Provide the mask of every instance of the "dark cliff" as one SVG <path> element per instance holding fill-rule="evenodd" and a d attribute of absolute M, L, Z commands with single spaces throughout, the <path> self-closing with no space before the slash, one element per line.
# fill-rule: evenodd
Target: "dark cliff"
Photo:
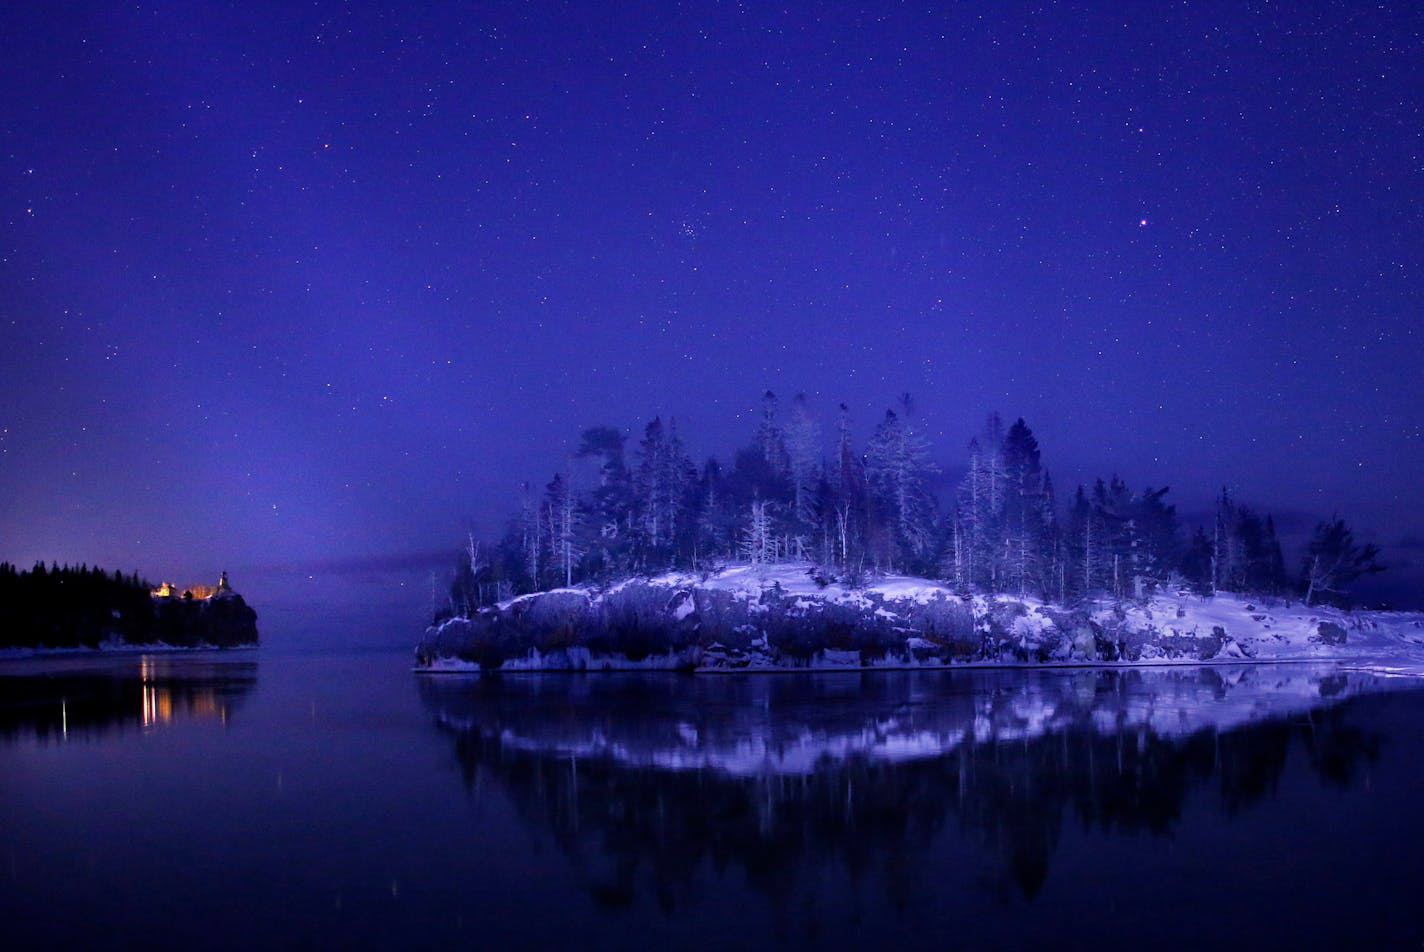
<path fill-rule="evenodd" d="M 182 647 L 202 646 L 233 647 L 258 644 L 257 614 L 237 592 L 225 591 L 206 599 L 154 598 L 154 622 L 151 641 Z"/>

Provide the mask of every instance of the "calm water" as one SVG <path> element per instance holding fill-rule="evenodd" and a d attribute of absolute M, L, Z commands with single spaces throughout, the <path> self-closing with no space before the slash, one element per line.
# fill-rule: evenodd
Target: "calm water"
<path fill-rule="evenodd" d="M 0 946 L 30 948 L 769 948 L 1419 948 L 1424 937 L 1424 693 L 1409 682 L 1307 667 L 1212 668 L 1164 671 L 946 672 L 805 675 L 420 677 L 410 673 L 408 654 L 285 655 L 265 653 L 0 663 Z"/>

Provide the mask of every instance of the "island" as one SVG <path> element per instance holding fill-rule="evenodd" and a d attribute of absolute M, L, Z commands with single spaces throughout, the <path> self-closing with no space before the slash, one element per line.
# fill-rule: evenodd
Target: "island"
<path fill-rule="evenodd" d="M 225 571 L 215 585 L 152 585 L 136 573 L 108 572 L 98 567 L 36 564 L 31 570 L 20 570 L 8 563 L 0 563 L 0 648 L 23 651 L 120 649 L 125 648 L 232 648 L 258 645 L 257 614 L 232 587 Z"/>
<path fill-rule="evenodd" d="M 448 595 L 415 649 L 421 670 L 577 670 L 643 668 L 720 671 L 1012 664 L 1132 664 L 1359 658 L 1411 665 L 1424 657 L 1424 612 L 1357 611 L 1358 583 L 1384 570 L 1379 545 L 1359 539 L 1339 513 L 1282 533 L 1271 513 L 1241 502 L 1223 485 L 1208 509 L 1183 519 L 1163 484 L 1135 489 L 1117 475 L 1078 484 L 1065 500 L 1056 490 L 1037 438 L 1022 416 L 1010 424 L 993 412 L 958 463 L 935 461 L 927 436 L 929 425 L 907 394 L 858 443 L 847 406 L 840 405 L 833 440 L 825 440 L 809 399 L 797 394 L 787 415 L 768 390 L 752 436 L 725 467 L 715 456 L 697 466 L 676 421 L 653 417 L 630 454 L 627 432 L 608 425 L 586 429 L 541 494 L 526 482 L 502 539 L 477 541 L 472 531 L 456 560 Z"/>

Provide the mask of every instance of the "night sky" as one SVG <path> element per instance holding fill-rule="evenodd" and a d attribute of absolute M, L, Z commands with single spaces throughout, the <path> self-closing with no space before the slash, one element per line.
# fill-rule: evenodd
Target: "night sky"
<path fill-rule="evenodd" d="M 1335 511 L 1384 549 L 1396 598 L 1418 602 L 1424 537 L 1424 307 L 1424 5 L 1299 3 L 1083 4 L 451 4 L 421 13 L 370 3 L 156 2 L 7 4 L 0 35 L 0 560 L 90 562 L 186 583 L 228 569 L 279 638 L 323 618 L 378 618 L 408 642 L 466 529 L 497 534 L 523 480 L 546 483 L 587 426 L 610 424 L 637 436 L 651 415 L 674 416 L 694 455 L 726 458 L 752 435 L 760 392 L 807 393 L 830 435 L 838 402 L 850 405 L 861 440 L 900 393 L 910 391 L 949 480 L 989 410 L 1028 419 L 1060 490 L 1117 471 L 1135 487 L 1168 485 L 1183 514 L 1201 513 L 1219 486 L 1297 532 Z"/>

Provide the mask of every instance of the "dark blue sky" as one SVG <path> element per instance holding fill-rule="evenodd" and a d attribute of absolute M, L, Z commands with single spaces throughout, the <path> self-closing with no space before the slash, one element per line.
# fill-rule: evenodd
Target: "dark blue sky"
<path fill-rule="evenodd" d="M 607 423 L 635 432 L 654 413 L 674 416 L 699 457 L 746 442 L 760 391 L 807 392 L 828 425 L 838 401 L 851 405 L 863 436 L 900 392 L 910 391 L 947 470 L 990 409 L 1028 418 L 1060 487 L 1117 470 L 1136 486 L 1170 484 L 1183 511 L 1199 510 L 1218 486 L 1296 523 L 1337 510 L 1401 566 L 1424 549 L 1421 253 L 1424 249 L 1424 9 L 1417 5 L 1199 3 L 1104 12 L 1102 5 L 449 4 L 432 13 L 366 3 L 157 2 L 9 5 L 0 51 L 0 559 L 98 562 L 171 578 L 342 577 L 369 588 L 426 577 L 469 525 L 495 532 L 524 478 L 546 482 L 584 426 Z"/>

